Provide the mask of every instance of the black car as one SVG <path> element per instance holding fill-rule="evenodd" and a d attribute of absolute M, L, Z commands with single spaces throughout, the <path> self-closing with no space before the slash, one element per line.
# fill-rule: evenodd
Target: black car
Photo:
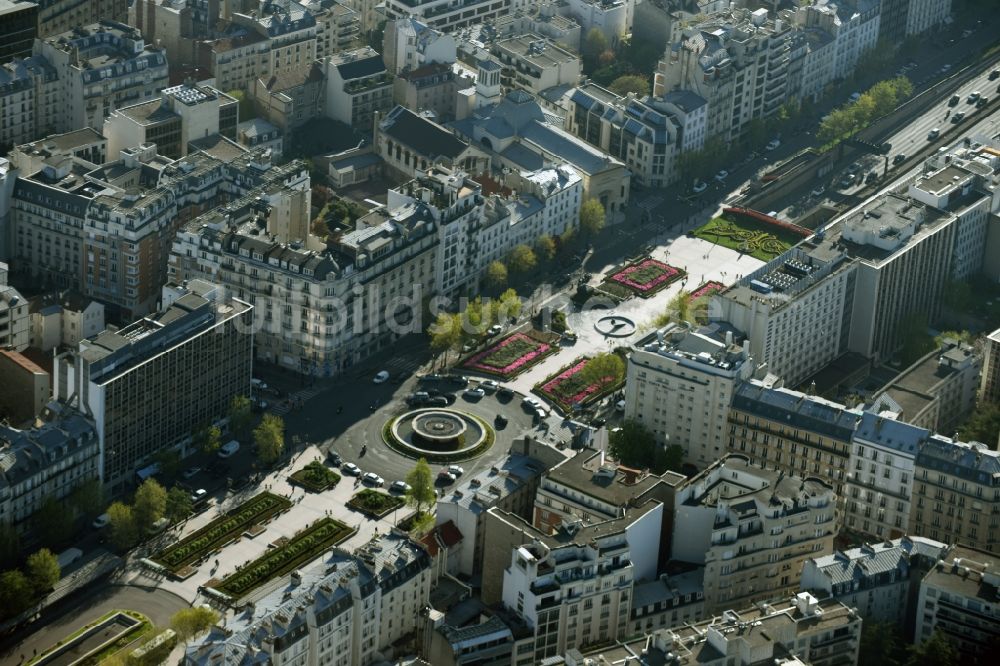
<path fill-rule="evenodd" d="M 505 427 L 508 423 L 508 419 L 501 414 L 497 414 L 494 421 L 496 427 L 501 428 Z"/>
<path fill-rule="evenodd" d="M 898 165 L 906 160 L 906 155 L 902 153 L 898 153 L 892 160 L 894 165 Z"/>
<path fill-rule="evenodd" d="M 867 176 L 865 180 L 866 184 L 871 184 L 877 181 L 878 175 L 876 172 L 872 171 Z"/>
<path fill-rule="evenodd" d="M 445 407 L 449 405 L 449 402 L 446 396 L 433 396 L 426 400 L 425 404 L 429 406 L 436 407 Z"/>
<path fill-rule="evenodd" d="M 959 95 L 953 95 L 949 100 L 948 104 L 951 108 L 952 107 L 959 105 L 960 99 Z"/>
<path fill-rule="evenodd" d="M 989 80 L 994 80 L 1000 77 L 1000 69 L 995 69 L 990 72 L 989 76 Z"/>
<path fill-rule="evenodd" d="M 514 397 L 514 391 L 511 389 L 506 387 L 502 387 L 496 391 L 496 396 L 499 398 L 509 399 Z"/>
<path fill-rule="evenodd" d="M 607 420 L 603 417 L 598 417 L 591 420 L 591 425 L 597 427 L 601 427 L 606 425 Z"/>
<path fill-rule="evenodd" d="M 328 452 L 328 459 L 331 465 L 338 467 L 342 465 L 343 461 L 340 455 L 332 450 Z"/>

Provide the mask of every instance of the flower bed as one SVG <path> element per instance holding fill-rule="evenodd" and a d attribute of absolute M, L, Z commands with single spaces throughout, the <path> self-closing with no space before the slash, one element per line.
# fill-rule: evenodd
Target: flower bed
<path fill-rule="evenodd" d="M 297 534 L 277 548 L 273 548 L 257 559 L 242 567 L 213 586 L 219 591 L 236 599 L 243 597 L 249 592 L 277 577 L 287 574 L 302 565 L 313 560 L 324 551 L 342 542 L 351 536 L 356 530 L 337 520 L 328 517 L 323 518 Z"/>
<path fill-rule="evenodd" d="M 530 334 L 517 332 L 503 339 L 484 351 L 471 355 L 460 365 L 466 368 L 505 379 L 509 379 L 525 371 L 559 348 Z"/>
<path fill-rule="evenodd" d="M 726 289 L 725 285 L 716 281 L 709 281 L 704 283 L 690 293 L 689 300 L 692 302 L 704 297 L 710 296 Z"/>
<path fill-rule="evenodd" d="M 219 547 L 235 538 L 252 526 L 266 521 L 278 513 L 289 508 L 292 504 L 287 499 L 265 491 L 255 496 L 223 516 L 214 520 L 182 540 L 157 554 L 152 559 L 164 566 L 174 574 L 191 563 L 200 560 Z"/>
<path fill-rule="evenodd" d="M 653 295 L 684 275 L 683 271 L 668 264 L 653 259 L 647 258 L 626 267 L 608 277 L 606 281 L 619 284 L 629 289 L 634 293 L 644 298 Z"/>
<path fill-rule="evenodd" d="M 371 489 L 364 489 L 353 496 L 347 505 L 349 507 L 376 518 L 381 518 L 396 509 L 405 504 L 405 500 L 401 498 Z"/>
<path fill-rule="evenodd" d="M 582 372 L 590 359 L 585 357 L 572 362 L 544 380 L 535 387 L 535 391 L 560 409 L 564 413 L 572 412 L 576 407 L 600 398 L 617 389 L 621 386 L 622 382 L 607 382 L 612 378 L 607 378 L 604 384 L 586 382 L 583 377 Z"/>
<path fill-rule="evenodd" d="M 312 492 L 321 492 L 337 485 L 341 479 L 340 475 L 328 468 L 319 461 L 312 461 L 306 465 L 303 469 L 297 471 L 290 475 L 290 481 Z"/>

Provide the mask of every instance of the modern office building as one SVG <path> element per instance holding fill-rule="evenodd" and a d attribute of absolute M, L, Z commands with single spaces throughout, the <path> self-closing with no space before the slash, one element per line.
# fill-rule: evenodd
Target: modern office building
<path fill-rule="evenodd" d="M 840 526 L 836 513 L 836 496 L 830 485 L 815 477 L 787 475 L 783 472 L 756 468 L 744 456 L 729 454 L 678 486 L 674 507 L 672 559 L 704 566 L 705 613 L 711 614 L 793 594 L 797 590 L 803 566 L 808 559 L 833 552 L 833 539 Z"/>
<path fill-rule="evenodd" d="M 38 5 L 33 2 L 14 0 L 0 0 L 0 62 L 5 63 L 14 58 L 24 58 L 31 55 L 34 41 L 37 35 L 38 21 Z"/>
<path fill-rule="evenodd" d="M 94 421 L 100 443 L 100 476 L 106 487 L 117 493 L 131 485 L 133 472 L 161 451 L 181 448 L 198 425 L 224 419 L 233 396 L 249 394 L 253 343 L 253 306 L 224 296 L 219 288 L 196 280 L 175 291 L 174 299 L 161 311 L 116 330 L 106 330 L 92 339 L 81 341 L 75 350 L 58 355 L 54 363 L 53 384 L 55 397 L 70 404 Z"/>
<path fill-rule="evenodd" d="M 911 497 L 913 493 L 915 458 L 920 447 L 932 434 L 927 430 L 867 411 L 862 414 L 852 442 L 846 491 L 845 528 L 884 539 L 895 539 L 907 533 L 911 512 Z M 934 538 L 930 533 L 909 532 Z"/>
<path fill-rule="evenodd" d="M 754 361 L 749 355 L 746 342 L 742 347 L 735 344 L 730 333 L 721 341 L 686 324 L 671 324 L 639 340 L 627 363 L 625 398 L 625 418 L 639 422 L 651 431 L 661 446 L 679 445 L 684 449 L 686 462 L 702 469 L 722 456 L 727 449 L 726 421 L 736 386 L 753 375 Z"/>
<path fill-rule="evenodd" d="M 790 475 L 811 475 L 822 479 L 832 486 L 841 505 L 845 502 L 845 490 L 852 440 L 861 416 L 860 412 L 816 396 L 786 389 L 771 387 L 758 380 L 739 383 L 734 392 L 728 420 L 728 450 L 749 457 L 751 464 L 766 469 L 778 470 Z"/>
<path fill-rule="evenodd" d="M 919 445 L 915 462 L 913 497 L 908 526 L 909 533 L 923 535 L 949 543 L 958 543 L 1000 555 L 1000 453 L 992 447 L 976 442 L 969 443 L 957 442 L 941 436 L 933 436 L 922 441 Z"/>
<path fill-rule="evenodd" d="M 511 7 L 511 0 L 467 0 L 459 4 L 451 0 L 386 0 L 382 11 L 387 19 L 403 19 L 409 17 L 414 17 L 427 26 L 444 31 L 450 31 L 484 21 L 498 18 L 508 13 Z"/>
<path fill-rule="evenodd" d="M 45 419 L 30 428 L 20 429 L 0 424 L 0 524 L 12 527 L 21 534 L 37 527 L 30 519 L 49 499 L 63 500 L 81 485 L 99 478 L 99 438 L 92 422 L 79 413 L 63 405 L 55 404 L 44 415 Z"/>
<path fill-rule="evenodd" d="M 937 630 L 958 649 L 961 664 L 990 664 L 996 656 L 992 651 L 1000 638 L 1000 605 L 997 601 L 1000 590 L 1000 559 L 994 554 L 961 545 L 953 546 L 921 582 L 916 613 L 916 629 L 915 642 L 919 643 L 927 639 Z"/>

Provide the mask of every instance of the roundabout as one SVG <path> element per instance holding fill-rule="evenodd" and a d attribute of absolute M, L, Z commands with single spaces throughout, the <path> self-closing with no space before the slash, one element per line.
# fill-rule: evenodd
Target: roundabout
<path fill-rule="evenodd" d="M 468 460 L 479 456 L 491 447 L 497 437 L 494 429 L 480 418 L 464 412 L 448 408 L 426 408 L 409 411 L 388 420 L 383 431 L 383 439 L 392 449 L 410 458 L 425 458 L 430 462 L 454 462 Z"/>

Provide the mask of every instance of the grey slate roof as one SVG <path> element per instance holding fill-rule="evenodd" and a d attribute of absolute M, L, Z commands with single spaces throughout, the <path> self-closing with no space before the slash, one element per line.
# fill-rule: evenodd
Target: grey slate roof
<path fill-rule="evenodd" d="M 860 417 L 859 413 L 827 401 L 784 389 L 770 389 L 756 382 L 747 382 L 740 385 L 733 394 L 733 408 L 759 417 L 781 422 L 793 427 L 815 432 L 844 441 L 850 441 Z"/>
<path fill-rule="evenodd" d="M 381 56 L 376 54 L 372 56 L 338 64 L 336 66 L 341 76 L 345 81 L 362 78 L 375 75 L 386 71 L 384 63 Z"/>
<path fill-rule="evenodd" d="M 930 434 L 928 430 L 894 420 L 882 417 L 870 412 L 863 412 L 861 419 L 855 434 L 855 439 L 871 443 L 886 448 L 892 449 L 911 456 L 916 456 L 919 444 L 927 439 Z"/>
<path fill-rule="evenodd" d="M 431 160 L 440 157 L 455 159 L 468 148 L 468 144 L 441 126 L 417 114 L 402 106 L 396 106 L 386 117 L 382 125 L 383 133 L 398 142 L 410 147 L 416 153 Z"/>

